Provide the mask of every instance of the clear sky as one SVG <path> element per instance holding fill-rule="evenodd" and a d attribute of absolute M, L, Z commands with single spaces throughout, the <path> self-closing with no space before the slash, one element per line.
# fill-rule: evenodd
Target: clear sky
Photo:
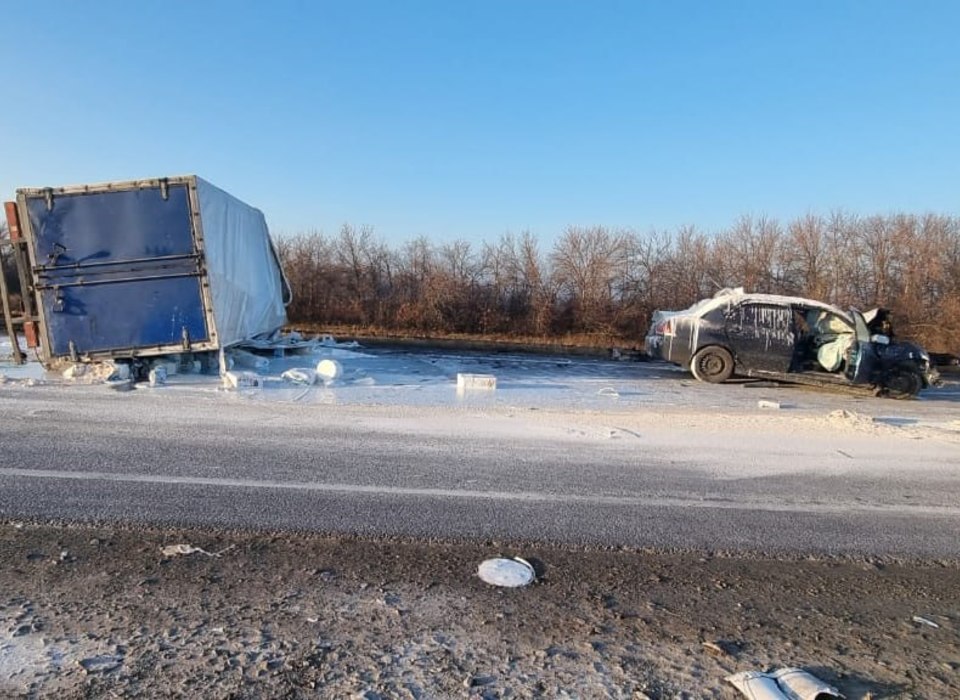
<path fill-rule="evenodd" d="M 782 218 L 839 208 L 864 214 L 898 211 L 960 214 L 960 1 L 819 1 L 490 0 L 293 2 L 0 0 L 0 66 L 4 97 L 0 114 L 0 195 L 9 199 L 16 188 L 195 173 L 264 210 L 275 234 L 315 228 L 332 234 L 345 222 L 370 225 L 390 244 L 423 235 L 434 241 L 495 241 L 502 233 L 529 230 L 547 242 L 569 224 L 652 229 L 692 224 L 708 231 L 731 224 L 742 213 Z"/>

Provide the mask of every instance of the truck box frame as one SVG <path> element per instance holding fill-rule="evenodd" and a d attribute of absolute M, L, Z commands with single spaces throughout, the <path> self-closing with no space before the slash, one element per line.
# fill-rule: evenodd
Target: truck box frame
<path fill-rule="evenodd" d="M 65 361 L 90 361 L 212 351 L 237 341 L 235 328 L 231 337 L 223 338 L 213 292 L 200 190 L 222 200 L 222 209 L 256 224 L 251 236 L 265 236 L 268 242 L 256 241 L 258 254 L 268 247 L 273 260 L 252 262 L 254 273 L 272 274 L 268 266 L 275 265 L 283 287 L 287 285 L 261 213 L 193 175 L 47 188 L 23 188 L 16 191 L 16 224 L 26 249 L 27 278 L 29 289 L 21 290 L 34 311 L 29 320 L 36 322 L 35 342 L 40 361 L 47 367 Z M 261 321 L 280 327 L 283 318 L 281 305 L 279 316 L 273 308 Z M 246 330 L 257 325 L 231 315 L 228 323 Z M 247 250 L 230 250 L 231 261 L 248 259 Z M 110 317 L 113 298 L 118 306 L 118 317 Z M 97 237 L 102 229 L 105 245 L 99 250 Z M 223 215 L 217 223 L 224 226 L 233 219 Z M 241 287 L 247 269 L 237 273 Z"/>

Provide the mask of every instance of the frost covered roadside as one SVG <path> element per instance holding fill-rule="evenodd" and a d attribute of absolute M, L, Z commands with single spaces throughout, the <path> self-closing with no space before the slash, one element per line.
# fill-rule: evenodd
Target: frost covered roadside
<path fill-rule="evenodd" d="M 806 559 L 785 561 L 692 554 L 520 547 L 499 541 L 473 544 L 391 542 L 280 534 L 55 527 L 8 523 L 0 527 L 0 688 L 3 697 L 207 697 L 505 698 L 510 697 L 739 698 L 722 679 L 732 672 L 787 665 L 809 668 L 852 698 L 946 698 L 960 695 L 960 571 L 955 563 Z M 526 589 L 489 588 L 475 576 L 479 560 L 500 552 L 520 553 L 538 562 L 543 578 Z M 161 548 L 186 542 L 218 556 L 195 553 L 167 557 Z M 938 627 L 912 620 L 918 614 Z"/>
<path fill-rule="evenodd" d="M 238 535 L 212 529 L 200 532 L 20 526 L 7 523 L 0 532 L 0 693 L 44 697 L 564 697 L 737 698 L 722 680 L 730 672 L 793 665 L 809 668 L 853 697 L 957 697 L 958 569 L 954 563 L 841 560 L 783 560 L 518 547 L 496 542 L 459 546 L 435 542 L 410 544 L 285 535 Z M 953 482 L 960 428 L 956 388 L 925 400 L 901 403 L 796 390 L 699 385 L 680 373 L 631 364 L 442 353 L 342 356 L 346 376 L 334 386 L 286 387 L 273 366 L 268 386 L 243 392 L 220 391 L 216 378 L 192 376 L 118 395 L 97 386 L 21 385 L 14 380 L 0 392 L 11 456 L 39 434 L 76 448 L 67 453 L 40 445 L 27 453 L 59 455 L 61 469 L 97 469 L 78 449 L 89 444 L 127 470 L 146 466 L 152 477 L 169 477 L 169 463 L 152 461 L 156 449 L 118 460 L 123 448 L 151 435 L 172 450 L 181 444 L 169 436 L 193 435 L 197 440 L 183 464 L 225 468 L 228 478 L 313 479 L 318 430 L 332 453 L 347 453 L 358 432 L 395 450 L 406 439 L 413 464 L 403 484 L 483 489 L 457 482 L 476 475 L 454 440 L 464 433 L 508 457 L 496 473 L 498 489 L 517 470 L 514 457 L 549 447 L 609 469 L 618 486 L 645 473 L 634 456 L 666 450 L 682 465 L 709 451 L 708 485 L 749 497 L 746 487 L 837 473 L 840 491 L 818 489 L 803 498 L 844 509 L 866 503 L 894 507 L 926 522 L 929 508 L 956 510 Z M 487 588 L 474 576 L 479 561 L 502 552 L 542 561 L 546 578 L 531 588 L 509 592 Z M 261 447 L 285 456 L 276 475 L 211 455 L 195 459 L 205 444 Z M 459 399 L 453 379 L 459 371 L 496 374 L 498 390 Z M 421 439 L 450 458 L 423 474 Z M 176 507 L 199 500 L 208 512 L 215 502 L 171 487 Z M 163 548 L 182 544 L 220 555 L 165 556 Z M 679 497 L 681 467 L 664 473 L 666 494 Z M 64 506 L 81 501 L 77 480 L 63 485 Z M 360 476 L 390 488 L 389 478 L 366 465 Z M 702 501 L 702 488 L 692 488 L 678 508 Z M 307 495 L 305 515 L 318 510 L 316 497 Z M 557 467 L 549 485 L 560 485 L 565 473 Z M 148 504 L 159 499 L 162 484 L 154 483 Z M 589 490 L 572 477 L 578 499 Z M 24 478 L 10 474 L 8 493 Z M 764 491 L 761 506 L 781 497 Z M 777 459 L 744 459 L 748 451 Z M 638 480 L 640 497 L 651 492 Z"/>

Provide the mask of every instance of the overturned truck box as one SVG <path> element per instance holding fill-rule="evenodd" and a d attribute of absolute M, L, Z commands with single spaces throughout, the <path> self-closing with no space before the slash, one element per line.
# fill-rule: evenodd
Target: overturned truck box
<path fill-rule="evenodd" d="M 48 367 L 66 361 L 90 361 L 216 351 L 280 328 L 286 321 L 285 306 L 291 296 L 262 212 L 193 175 L 53 188 L 19 188 L 15 204 L 6 206 L 11 241 L 19 250 L 24 312 L 20 318 L 27 344 L 36 348 L 42 363 Z"/>

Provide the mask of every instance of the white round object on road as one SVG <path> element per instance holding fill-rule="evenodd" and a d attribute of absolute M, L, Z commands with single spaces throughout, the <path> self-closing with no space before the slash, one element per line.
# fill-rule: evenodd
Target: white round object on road
<path fill-rule="evenodd" d="M 528 585 L 537 577 L 532 565 L 525 560 L 518 557 L 513 559 L 503 558 L 487 559 L 478 566 L 478 576 L 485 582 L 491 585 L 502 587 L 520 587 Z"/>
<path fill-rule="evenodd" d="M 330 359 L 323 359 L 317 364 L 316 371 L 319 376 L 325 380 L 333 380 L 341 376 L 342 372 L 342 366 L 336 360 Z"/>

